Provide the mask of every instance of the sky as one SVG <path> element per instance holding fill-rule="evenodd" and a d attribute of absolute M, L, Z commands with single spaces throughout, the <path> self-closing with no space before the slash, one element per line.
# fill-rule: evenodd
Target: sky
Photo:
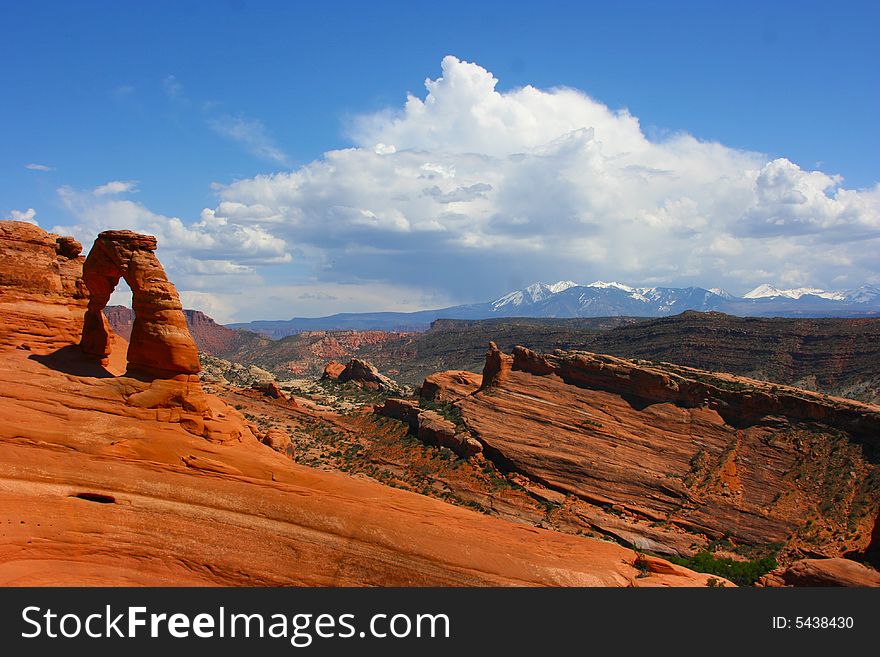
<path fill-rule="evenodd" d="M 880 44 L 880 3 L 872 2 L 301 2 L 1 2 L 0 58 L 0 218 L 34 222 L 53 232 L 75 235 L 88 248 L 100 230 L 125 227 L 158 236 L 159 256 L 187 307 L 199 308 L 223 322 L 383 310 L 416 310 L 489 300 L 533 282 L 615 280 L 634 285 L 721 287 L 739 295 L 760 284 L 846 289 L 880 282 Z"/>

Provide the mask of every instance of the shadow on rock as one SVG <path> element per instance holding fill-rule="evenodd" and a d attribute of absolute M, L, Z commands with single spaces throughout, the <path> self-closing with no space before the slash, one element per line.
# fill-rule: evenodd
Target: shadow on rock
<path fill-rule="evenodd" d="M 29 358 L 51 369 L 76 376 L 103 378 L 113 378 L 114 375 L 93 358 L 84 355 L 78 345 L 69 345 L 45 355 L 32 354 Z"/>

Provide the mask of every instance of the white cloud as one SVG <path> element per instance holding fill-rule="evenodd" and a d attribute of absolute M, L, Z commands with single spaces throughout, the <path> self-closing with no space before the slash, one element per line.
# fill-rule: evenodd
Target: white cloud
<path fill-rule="evenodd" d="M 111 181 L 95 188 L 92 192 L 94 196 L 99 196 L 114 195 L 133 192 L 137 191 L 137 181 Z"/>
<path fill-rule="evenodd" d="M 16 209 L 12 209 L 9 213 L 7 218 L 12 220 L 30 223 L 36 225 L 38 223 L 35 218 L 37 213 L 34 208 L 29 208 L 23 211 Z"/>
<path fill-rule="evenodd" d="M 124 183 L 108 183 L 88 192 L 65 186 L 58 189 L 59 197 L 66 208 L 76 219 L 76 223 L 53 227 L 51 232 L 73 235 L 88 247 L 101 231 L 111 229 L 128 229 L 156 236 L 159 244 L 158 254 L 171 279 L 180 291 L 207 293 L 211 290 L 250 286 L 258 290 L 262 282 L 253 265 L 288 263 L 293 258 L 284 240 L 269 233 L 258 224 L 243 225 L 232 223 L 208 213 L 199 221 L 187 224 L 180 219 L 155 213 L 141 204 L 118 196 L 134 188 L 123 189 Z"/>
<path fill-rule="evenodd" d="M 878 264 L 874 256 L 880 235 L 880 185 L 867 190 L 844 189 L 841 178 L 818 171 L 806 171 L 791 162 L 678 134 L 653 142 L 642 133 L 638 120 L 625 110 L 612 110 L 579 91 L 566 88 L 542 90 L 531 87 L 498 92 L 495 77 L 477 65 L 445 57 L 440 78 L 426 81 L 426 97 L 409 96 L 402 110 L 388 110 L 356 119 L 349 128 L 356 147 L 331 152 L 297 170 L 252 178 L 217 186 L 220 203 L 211 213 L 230 222 L 259 222 L 264 229 L 313 254 L 320 281 L 419 281 L 423 287 L 459 299 L 484 299 L 519 282 L 561 278 L 613 278 L 634 282 L 717 285 L 743 292 L 761 272 L 773 280 L 805 272 L 810 284 L 821 286 L 845 275 L 855 282 L 877 276 Z"/>
<path fill-rule="evenodd" d="M 88 192 L 62 187 L 58 193 L 78 223 L 61 229 L 88 243 L 103 228 L 130 228 L 157 235 L 164 264 L 188 300 L 214 304 L 221 316 L 242 319 L 320 315 L 341 311 L 410 310 L 485 299 L 536 280 L 622 280 L 630 283 L 719 286 L 739 293 L 767 280 L 784 284 L 832 287 L 880 281 L 880 185 L 861 190 L 847 189 L 839 176 L 802 169 L 790 161 L 700 140 L 683 133 L 653 142 L 641 130 L 638 119 L 624 110 L 613 110 L 577 90 L 524 88 L 498 92 L 495 77 L 477 65 L 446 57 L 438 80 L 427 80 L 425 97 L 409 96 L 403 107 L 358 118 L 350 126 L 354 147 L 333 151 L 297 169 L 212 186 L 219 200 L 192 223 L 155 213 L 123 196 L 137 190 L 133 181 L 113 181 Z M 285 166 L 287 159 L 259 121 L 225 115 L 210 126 L 262 158 Z"/>
<path fill-rule="evenodd" d="M 241 115 L 236 116 L 224 115 L 218 118 L 208 121 L 209 127 L 222 136 L 239 143 L 250 153 L 256 157 L 278 164 L 286 166 L 288 159 L 286 154 L 277 145 L 260 120 L 247 118 Z"/>
<path fill-rule="evenodd" d="M 25 169 L 44 172 L 53 171 L 54 167 L 42 164 L 36 163 L 28 163 L 24 165 Z"/>

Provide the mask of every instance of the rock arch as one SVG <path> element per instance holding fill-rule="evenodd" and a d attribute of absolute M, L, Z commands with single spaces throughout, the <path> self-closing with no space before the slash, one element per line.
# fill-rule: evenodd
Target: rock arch
<path fill-rule="evenodd" d="M 80 344 L 82 352 L 105 359 L 110 355 L 112 330 L 102 312 L 120 279 L 124 279 L 131 289 L 133 297 L 132 304 L 135 315 L 127 356 L 128 371 L 160 378 L 170 378 L 182 374 L 191 375 L 200 371 L 197 348 L 188 328 L 179 297 L 175 287 L 168 279 L 155 253 L 157 242 L 155 237 L 124 230 L 102 232 L 98 236 L 83 265 L 83 280 L 90 293 Z"/>

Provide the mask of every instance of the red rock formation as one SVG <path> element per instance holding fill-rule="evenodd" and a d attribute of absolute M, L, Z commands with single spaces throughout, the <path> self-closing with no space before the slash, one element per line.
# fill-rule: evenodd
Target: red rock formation
<path fill-rule="evenodd" d="M 764 586 L 800 586 L 823 587 L 880 587 L 880 573 L 860 563 L 848 559 L 838 558 L 828 559 L 805 559 L 794 562 L 786 568 L 781 568 L 762 577 L 758 584 Z"/>
<path fill-rule="evenodd" d="M 446 403 L 455 401 L 476 391 L 480 388 L 482 381 L 481 375 L 462 370 L 455 370 L 451 371 L 441 372 L 432 374 L 425 378 L 419 393 L 421 398 L 436 403 Z"/>
<path fill-rule="evenodd" d="M 369 363 L 360 359 L 353 358 L 349 362 L 338 376 L 337 379 L 339 383 L 345 383 L 350 381 L 364 388 L 379 391 L 397 393 L 401 392 L 400 387 L 393 381 L 380 373 L 376 367 Z"/>
<path fill-rule="evenodd" d="M 79 256 L 82 246 L 71 237 L 61 237 L 47 232 L 32 224 L 13 221 L 0 221 L 0 258 L 3 264 L 0 268 L 0 346 L 18 347 L 40 353 L 57 349 L 76 341 L 82 329 L 82 314 L 87 303 L 88 293 L 82 281 L 83 258 Z"/>
<path fill-rule="evenodd" d="M 105 231 L 98 236 L 83 266 L 83 279 L 90 293 L 80 344 L 85 353 L 107 359 L 111 350 L 110 336 L 112 332 L 102 311 L 120 278 L 124 278 L 132 291 L 135 316 L 127 357 L 129 369 L 155 377 L 169 378 L 181 374 L 196 374 L 200 368 L 196 346 L 188 330 L 186 320 L 176 290 L 167 277 L 154 252 L 157 245 L 154 237 L 127 231 Z"/>
<path fill-rule="evenodd" d="M 456 424 L 434 411 L 421 409 L 416 401 L 389 398 L 381 405 L 374 407 L 374 412 L 379 415 L 400 420 L 407 423 L 411 432 L 419 438 L 423 443 L 448 448 L 463 458 L 469 458 L 482 452 L 482 446 L 476 439 L 459 429 Z"/>
<path fill-rule="evenodd" d="M 667 365 L 657 366 L 583 352 L 558 352 L 545 356 L 517 347 L 511 368 L 499 383 L 455 401 L 468 428 L 483 445 L 485 454 L 505 470 L 518 472 L 547 487 L 603 507 L 615 506 L 634 520 L 628 528 L 614 529 L 614 535 L 636 534 L 665 545 L 667 538 L 653 534 L 649 522 L 699 537 L 729 536 L 739 542 L 752 544 L 787 543 L 792 550 L 802 549 L 829 557 L 867 548 L 880 503 L 876 472 L 879 466 L 871 455 L 880 432 L 880 407 L 742 378 Z M 487 378 L 496 381 L 506 359 L 492 349 L 487 356 Z M 675 540 L 666 546 L 671 551 L 677 550 Z"/>
<path fill-rule="evenodd" d="M 511 356 L 500 351 L 495 342 L 489 342 L 489 350 L 486 354 L 486 360 L 482 374 L 481 387 L 483 389 L 502 384 L 505 380 L 512 367 L 513 361 Z"/>
<path fill-rule="evenodd" d="M 383 404 L 375 407 L 374 409 L 377 414 L 405 422 L 413 429 L 417 430 L 418 426 L 418 416 L 421 410 L 417 401 L 392 398 L 387 398 Z"/>
<path fill-rule="evenodd" d="M 619 546 L 495 519 L 433 499 L 342 474 L 301 466 L 263 445 L 247 430 L 220 442 L 205 441 L 196 427 L 174 420 L 187 414 L 179 408 L 133 408 L 125 398 L 136 379 L 69 375 L 33 359 L 24 350 L 0 350 L 0 469 L 4 474 L 0 495 L 0 585 L 220 585 L 377 586 L 452 585 L 705 586 L 708 577 L 690 571 L 641 578 L 635 553 Z M 222 405 L 214 411 L 229 423 L 245 427 L 235 410 Z M 297 559 L 278 559 L 292 551 Z"/>
<path fill-rule="evenodd" d="M 291 405 L 296 406 L 296 402 L 294 398 L 288 397 L 280 387 L 276 381 L 257 381 L 252 384 L 251 388 L 258 391 L 267 397 L 281 401 L 286 402 Z"/>
<path fill-rule="evenodd" d="M 335 361 L 330 361 L 325 367 L 321 378 L 327 380 L 338 380 L 339 377 L 346 369 L 344 365 Z"/>
<path fill-rule="evenodd" d="M 707 576 L 687 571 L 642 577 L 633 552 L 619 546 L 495 519 L 433 499 L 340 474 L 304 467 L 261 444 L 238 412 L 202 390 L 190 375 L 151 380 L 113 375 L 77 349 L 86 295 L 77 285 L 75 246 L 31 227 L 0 225 L 0 313 L 16 322 L 8 326 L 0 345 L 0 520 L 0 585 L 511 585 L 706 586 Z M 114 283 L 113 253 L 98 256 L 94 284 L 103 299 Z M 165 310 L 145 314 L 153 327 L 168 326 L 172 337 L 184 324 L 162 323 L 180 309 L 154 303 Z M 152 251 L 133 248 L 127 272 L 132 278 L 154 259 Z M 265 438 L 280 447 L 284 438 L 276 433 Z M 96 346 L 101 346 L 103 323 L 96 328 Z M 155 292 L 154 282 L 143 280 L 141 289 Z M 34 350 L 19 349 L 25 339 Z"/>

